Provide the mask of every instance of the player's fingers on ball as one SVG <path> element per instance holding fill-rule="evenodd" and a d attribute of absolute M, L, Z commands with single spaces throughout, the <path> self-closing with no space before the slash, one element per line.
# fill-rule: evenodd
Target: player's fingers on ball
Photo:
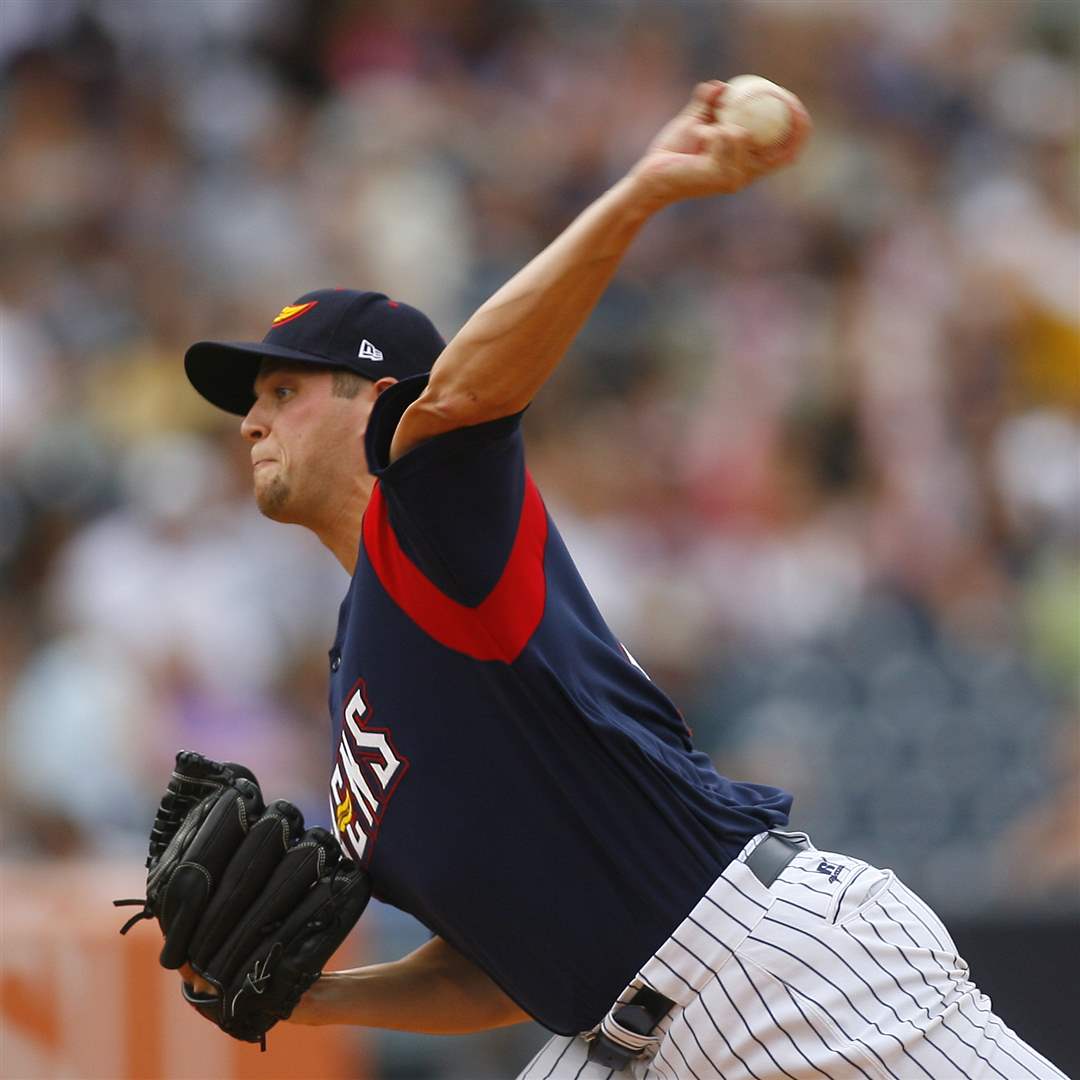
<path fill-rule="evenodd" d="M 720 93 L 720 88 L 715 81 L 712 82 L 701 82 L 696 85 L 686 109 L 687 113 L 707 122 L 713 122 L 716 104 Z"/>
<path fill-rule="evenodd" d="M 690 137 L 697 142 L 696 150 L 700 152 L 709 150 L 716 135 L 716 125 L 698 120 L 692 123 L 687 130 Z"/>
<path fill-rule="evenodd" d="M 801 102 L 794 94 L 784 92 L 784 99 L 788 107 L 788 127 L 783 139 L 774 146 L 763 148 L 765 157 L 772 168 L 789 165 L 800 155 L 813 129 L 813 125 L 810 115 Z"/>
<path fill-rule="evenodd" d="M 771 171 L 776 167 L 767 150 L 759 146 L 748 132 L 738 142 L 732 153 L 730 164 L 733 171 L 745 183 L 751 182 Z"/>
<path fill-rule="evenodd" d="M 698 123 L 694 130 L 698 143 L 696 153 L 701 157 L 709 161 L 717 160 L 719 155 L 718 147 L 723 146 L 724 131 L 716 125 Z"/>
<path fill-rule="evenodd" d="M 745 129 L 730 123 L 723 123 L 714 126 L 709 130 L 704 149 L 715 162 L 726 167 L 739 166 L 746 160 L 750 143 L 750 135 Z"/>
<path fill-rule="evenodd" d="M 710 120 L 714 119 L 715 111 L 723 97 L 727 84 L 720 80 L 713 79 L 698 85 L 698 93 L 703 104 L 707 106 Z"/>
<path fill-rule="evenodd" d="M 755 177 L 772 170 L 785 163 L 789 151 L 786 146 L 780 147 L 762 146 L 749 142 L 743 163 L 745 169 Z"/>
<path fill-rule="evenodd" d="M 802 118 L 794 118 L 789 132 L 783 142 L 771 147 L 761 148 L 759 155 L 764 165 L 771 169 L 787 166 L 796 160 L 802 152 L 812 129 L 808 116 L 804 112 Z"/>
<path fill-rule="evenodd" d="M 808 140 L 813 130 L 813 122 L 808 112 L 799 100 L 792 95 L 791 103 L 791 128 L 788 140 L 790 147 L 792 159 L 800 153 Z"/>

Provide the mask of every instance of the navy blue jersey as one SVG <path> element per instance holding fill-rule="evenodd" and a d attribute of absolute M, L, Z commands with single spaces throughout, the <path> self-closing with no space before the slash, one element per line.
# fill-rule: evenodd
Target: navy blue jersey
<path fill-rule="evenodd" d="M 555 1033 L 575 1033 L 595 1025 L 641 964 L 660 946 L 752 834 L 787 823 L 791 797 L 776 788 L 731 782 L 694 748 L 678 711 L 617 642 L 595 607 L 526 470 L 518 416 L 442 434 L 388 465 L 390 442 L 398 420 L 426 383 L 421 377 L 397 383 L 380 397 L 369 420 L 366 454 L 377 484 L 364 518 L 360 551 L 331 654 L 332 812 L 344 850 L 370 870 L 376 896 L 412 914 L 485 970 L 526 1011 Z"/>

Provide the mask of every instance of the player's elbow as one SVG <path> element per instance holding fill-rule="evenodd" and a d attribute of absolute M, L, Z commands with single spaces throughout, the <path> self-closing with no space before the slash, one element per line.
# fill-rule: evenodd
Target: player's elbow
<path fill-rule="evenodd" d="M 516 1003 L 497 987 L 491 986 L 478 991 L 474 986 L 467 1009 L 461 1015 L 466 1030 L 460 1033 L 476 1032 L 510 1026 L 524 1022 L 531 1021 L 532 1017 L 520 1008 Z"/>
<path fill-rule="evenodd" d="M 491 1028 L 510 1026 L 526 1022 L 531 1022 L 533 1019 L 530 1015 L 511 1002 L 508 1006 L 500 1011 L 495 1022 L 491 1024 Z"/>
<path fill-rule="evenodd" d="M 508 1026 L 527 1021 L 532 1018 L 478 965 L 441 939 L 435 938 L 420 950 L 424 958 L 428 980 L 442 986 L 438 997 L 451 1005 L 449 1009 L 450 1019 L 445 1032 L 461 1034 Z"/>

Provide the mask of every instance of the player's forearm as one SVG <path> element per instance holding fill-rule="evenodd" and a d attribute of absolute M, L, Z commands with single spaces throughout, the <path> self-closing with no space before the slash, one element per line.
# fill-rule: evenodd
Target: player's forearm
<path fill-rule="evenodd" d="M 633 177 L 626 177 L 595 201 L 555 240 L 482 305 L 455 336 L 433 368 L 428 387 L 402 423 L 392 451 L 393 458 L 415 443 L 451 427 L 463 426 L 514 413 L 525 407 L 549 376 L 599 300 L 640 228 L 660 206 Z"/>
<path fill-rule="evenodd" d="M 303 995 L 290 1019 L 296 1023 L 308 1025 L 340 1024 L 438 1034 L 462 1034 L 509 1025 L 530 1019 L 482 971 L 437 937 L 399 961 L 325 974 Z"/>

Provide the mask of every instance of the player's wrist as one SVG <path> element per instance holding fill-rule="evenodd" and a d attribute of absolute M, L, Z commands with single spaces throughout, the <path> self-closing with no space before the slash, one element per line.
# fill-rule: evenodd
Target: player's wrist
<path fill-rule="evenodd" d="M 302 995 L 288 1018 L 289 1023 L 311 1026 L 320 1026 L 335 1022 L 333 1004 L 340 999 L 339 972 L 324 972 Z"/>
<path fill-rule="evenodd" d="M 679 199 L 672 192 L 669 185 L 659 176 L 646 155 L 612 188 L 612 194 L 623 203 L 627 217 L 638 217 L 643 221 Z"/>

